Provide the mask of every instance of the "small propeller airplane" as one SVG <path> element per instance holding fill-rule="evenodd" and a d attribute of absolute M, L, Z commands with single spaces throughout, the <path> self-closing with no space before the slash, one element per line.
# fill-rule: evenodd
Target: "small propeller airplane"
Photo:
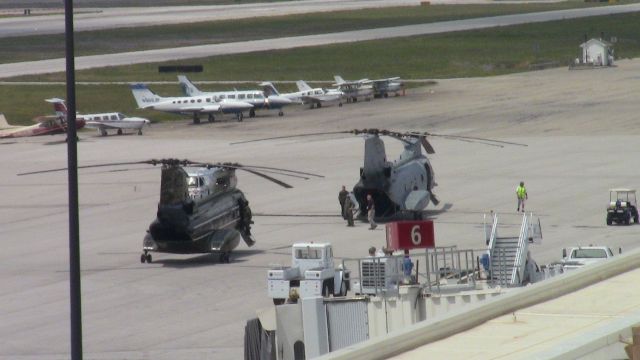
<path fill-rule="evenodd" d="M 249 117 L 251 118 L 255 117 L 255 110 L 271 109 L 275 109 L 279 110 L 278 116 L 284 116 L 283 107 L 292 104 L 292 102 L 289 98 L 281 96 L 278 94 L 268 94 L 262 91 L 258 90 L 239 91 L 237 90 L 232 91 L 210 92 L 201 92 L 185 75 L 179 75 L 178 78 L 183 91 L 186 96 L 199 96 L 206 95 L 213 96 L 216 101 L 227 99 L 235 99 L 252 104 L 253 108 L 249 110 Z"/>
<path fill-rule="evenodd" d="M 150 124 L 150 120 L 138 117 L 129 117 L 121 113 L 112 112 L 110 113 L 82 114 L 76 114 L 76 119 L 83 119 L 87 128 L 97 129 L 102 136 L 108 135 L 107 130 L 110 129 L 117 129 L 117 134 L 122 135 L 124 129 L 137 129 L 138 135 L 142 135 L 142 129 L 144 125 Z M 53 103 L 56 116 L 66 118 L 67 116 L 67 109 L 63 99 L 55 98 L 46 100 Z"/>
<path fill-rule="evenodd" d="M 37 123 L 37 124 L 26 126 L 18 126 L 10 125 L 4 115 L 0 113 L 0 138 L 12 138 L 59 134 L 67 132 L 67 123 L 66 116 L 40 116 L 34 119 Z M 79 129 L 85 126 L 85 120 L 80 118 L 76 120 L 76 128 Z M 47 99 L 46 102 L 53 102 L 54 99 Z"/>
<path fill-rule="evenodd" d="M 390 93 L 394 93 L 397 97 L 401 92 L 404 96 L 404 84 L 400 78 L 401 77 L 391 77 L 393 78 L 378 79 L 374 80 L 370 80 L 373 85 L 374 93 L 374 97 L 378 98 L 382 97 L 387 98 Z"/>
<path fill-rule="evenodd" d="M 370 79 L 363 79 L 352 81 L 348 81 L 344 80 L 341 76 L 335 75 L 334 78 L 336 83 L 332 86 L 337 86 L 339 90 L 343 91 L 347 99 L 347 102 L 357 102 L 359 98 L 363 98 L 368 101 L 374 94 L 374 88 Z"/>
<path fill-rule="evenodd" d="M 152 109 L 167 112 L 181 114 L 192 114 L 194 124 L 200 124 L 200 114 L 207 114 L 209 123 L 215 121 L 214 114 L 235 114 L 239 122 L 243 120 L 243 111 L 248 111 L 253 109 L 253 105 L 245 101 L 239 101 L 235 99 L 216 99 L 211 95 L 186 96 L 178 97 L 162 97 L 154 93 L 145 84 L 131 84 L 132 93 L 139 108 L 144 109 Z"/>
<path fill-rule="evenodd" d="M 298 88 L 299 92 L 286 93 L 280 94 L 271 82 L 264 82 L 260 84 L 263 88 L 265 94 L 271 95 L 275 95 L 287 98 L 294 102 L 305 104 L 310 104 L 310 109 L 315 107 L 319 108 L 323 106 L 323 104 L 337 102 L 338 106 L 342 106 L 342 100 L 345 94 L 341 91 L 336 89 L 312 88 L 303 80 L 298 80 L 296 84 Z"/>

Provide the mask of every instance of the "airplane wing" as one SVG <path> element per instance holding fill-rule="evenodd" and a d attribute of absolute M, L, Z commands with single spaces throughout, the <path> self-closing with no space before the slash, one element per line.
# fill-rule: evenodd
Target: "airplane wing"
<path fill-rule="evenodd" d="M 311 103 L 318 104 L 322 102 L 322 100 L 312 96 L 301 96 L 300 98 L 303 103 L 306 104 Z"/>
<path fill-rule="evenodd" d="M 112 121 L 87 121 L 85 125 L 87 128 L 100 129 L 100 130 L 107 129 L 139 129 L 149 122 L 147 119 L 137 118 L 126 118 L 122 120 Z"/>
<path fill-rule="evenodd" d="M 179 110 L 182 112 L 191 112 L 208 113 L 219 112 L 221 108 L 221 104 L 212 104 L 210 105 L 196 106 L 192 106 L 184 107 Z"/>
<path fill-rule="evenodd" d="M 400 77 L 391 77 L 393 78 L 378 79 L 374 80 L 370 80 L 370 82 L 377 83 L 385 83 L 394 81 L 399 80 L 400 80 Z"/>

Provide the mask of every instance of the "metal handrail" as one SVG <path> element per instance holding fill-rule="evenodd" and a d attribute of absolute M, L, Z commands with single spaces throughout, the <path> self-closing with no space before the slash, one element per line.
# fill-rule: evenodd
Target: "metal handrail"
<path fill-rule="evenodd" d="M 510 283 L 513 287 L 513 285 L 517 285 L 523 280 L 521 275 L 523 274 L 526 263 L 523 259 L 523 257 L 526 257 L 526 251 L 524 251 L 528 244 L 528 232 L 529 228 L 528 223 L 529 219 L 526 213 L 523 216 L 518 242 L 518 246 L 515 258 L 513 270 L 511 277 Z"/>

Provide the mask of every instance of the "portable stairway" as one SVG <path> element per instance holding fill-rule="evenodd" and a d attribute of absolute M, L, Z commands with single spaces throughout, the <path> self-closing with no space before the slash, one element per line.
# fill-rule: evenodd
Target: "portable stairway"
<path fill-rule="evenodd" d="M 489 271 L 493 282 L 497 285 L 509 287 L 521 286 L 525 280 L 525 270 L 530 243 L 542 238 L 541 228 L 539 219 L 535 218 L 532 213 L 526 213 L 522 214 L 521 221 L 518 234 L 510 235 L 499 234 L 498 228 L 506 229 L 506 224 L 499 225 L 498 214 L 493 213 L 491 218 L 492 222 L 491 227 L 487 227 L 486 216 L 485 217 L 485 230 L 489 253 Z"/>

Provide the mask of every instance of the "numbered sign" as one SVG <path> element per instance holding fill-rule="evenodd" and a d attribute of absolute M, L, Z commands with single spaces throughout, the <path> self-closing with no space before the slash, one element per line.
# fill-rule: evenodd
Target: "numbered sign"
<path fill-rule="evenodd" d="M 388 223 L 386 225 L 387 241 L 387 248 L 395 250 L 413 249 L 420 248 L 434 248 L 435 244 L 434 225 L 432 221 L 426 220 L 421 221 L 400 221 Z"/>

